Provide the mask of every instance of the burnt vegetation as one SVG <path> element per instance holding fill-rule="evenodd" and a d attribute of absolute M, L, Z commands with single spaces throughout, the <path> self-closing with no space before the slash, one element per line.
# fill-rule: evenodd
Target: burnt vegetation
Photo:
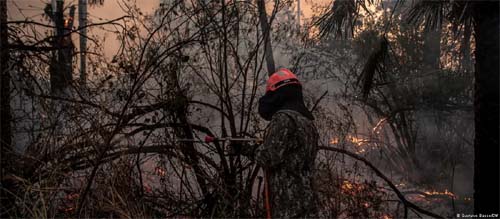
<path fill-rule="evenodd" d="M 144 12 L 134 0 L 117 1 L 123 16 L 109 20 L 81 19 L 87 8 L 106 7 L 107 1 L 49 1 L 42 7 L 19 5 L 14 1 L 0 0 L 1 146 L 1 217 L 46 218 L 77 217 L 143 218 L 188 217 L 265 217 L 262 169 L 238 150 L 259 143 L 251 141 L 205 141 L 205 137 L 262 138 L 267 124 L 255 112 L 268 74 L 281 65 L 289 67 L 302 81 L 307 105 L 313 112 L 320 135 L 320 153 L 316 162 L 315 187 L 319 195 L 320 216 L 327 218 L 367 218 L 454 217 L 460 213 L 498 213 L 498 49 L 498 1 L 410 1 L 336 0 L 297 23 L 297 2 L 291 0 L 265 1 L 162 1 L 153 12 Z M 23 10 L 29 8 L 44 16 L 17 18 L 14 12 Z M 107 51 L 107 40 L 116 40 L 119 44 L 117 51 L 111 55 Z"/>

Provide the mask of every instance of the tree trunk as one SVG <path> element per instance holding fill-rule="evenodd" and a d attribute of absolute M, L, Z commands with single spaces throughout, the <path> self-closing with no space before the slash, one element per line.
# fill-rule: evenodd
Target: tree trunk
<path fill-rule="evenodd" d="M 301 4 L 300 0 L 297 0 L 297 29 L 298 33 L 300 33 L 301 23 Z"/>
<path fill-rule="evenodd" d="M 53 53 L 53 57 L 51 61 L 50 74 L 51 88 L 53 95 L 59 95 L 63 94 L 68 86 L 72 79 L 72 61 L 73 45 L 71 41 L 71 36 L 67 34 L 72 25 L 71 20 L 65 27 L 64 12 L 64 0 L 58 0 L 55 2 L 56 6 L 53 18 L 56 28 L 56 35 L 55 40 L 53 44 L 58 49 Z M 70 10 L 70 17 L 74 17 L 74 6 Z"/>
<path fill-rule="evenodd" d="M 272 48 L 271 43 L 270 30 L 270 26 L 268 22 L 265 6 L 265 1 L 263 0 L 257 0 L 258 9 L 259 13 L 259 17 L 262 31 L 264 39 L 264 54 L 266 59 L 268 74 L 270 77 L 275 71 L 275 65 L 274 61 Z"/>
<path fill-rule="evenodd" d="M 87 77 L 86 70 L 86 58 L 87 36 L 87 32 L 86 28 L 84 28 L 87 24 L 87 4 L 88 4 L 87 0 L 79 0 L 78 10 L 79 12 L 79 18 L 80 40 L 80 83 L 85 86 Z"/>
<path fill-rule="evenodd" d="M 423 60 L 425 67 L 426 71 L 434 71 L 439 69 L 440 59 L 440 43 L 441 31 L 441 27 L 439 24 L 438 27 L 432 29 L 425 32 L 424 35 L 424 39 Z"/>
<path fill-rule="evenodd" d="M 12 153 L 12 136 L 11 121 L 12 117 L 10 107 L 10 79 L 9 60 L 10 56 L 8 46 L 8 41 L 7 16 L 7 0 L 0 0 L 0 145 L 1 149 L 0 154 L 1 167 L 0 176 L 1 185 L 0 190 L 1 205 L 0 210 L 0 218 L 8 217 L 15 203 L 15 198 L 7 190 L 11 190 L 12 186 L 8 179 L 7 179 L 11 172 L 12 168 L 10 156 Z"/>
<path fill-rule="evenodd" d="M 462 65 L 464 70 L 468 72 L 472 72 L 473 70 L 473 65 L 470 48 L 471 42 L 470 44 L 472 28 L 471 27 L 471 22 L 467 20 L 464 25 L 464 33 L 463 39 L 461 43 L 461 50 L 460 48 L 463 57 L 462 58 Z"/>
<path fill-rule="evenodd" d="M 474 110 L 475 116 L 475 135 L 474 146 L 475 150 L 474 171 L 474 212 L 477 214 L 499 213 L 499 159 L 499 104 L 499 29 L 500 25 L 499 20 L 499 3 L 495 1 L 488 2 L 484 1 L 478 1 L 473 12 L 476 44 L 475 83 Z"/>

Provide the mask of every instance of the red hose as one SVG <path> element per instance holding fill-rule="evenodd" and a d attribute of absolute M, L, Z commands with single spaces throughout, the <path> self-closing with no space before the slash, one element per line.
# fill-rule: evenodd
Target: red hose
<path fill-rule="evenodd" d="M 266 213 L 267 219 L 271 219 L 272 217 L 271 210 L 270 199 L 269 182 L 269 175 L 267 171 L 265 169 L 264 172 L 264 189 L 265 203 Z"/>

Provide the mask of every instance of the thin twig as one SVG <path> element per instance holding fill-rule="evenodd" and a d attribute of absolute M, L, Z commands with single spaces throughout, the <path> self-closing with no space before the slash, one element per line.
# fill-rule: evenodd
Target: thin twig
<path fill-rule="evenodd" d="M 370 162 L 364 158 L 352 152 L 345 150 L 337 148 L 325 146 L 319 146 L 319 149 L 341 153 L 351 157 L 352 158 L 358 160 L 362 162 L 373 170 L 376 174 L 378 176 L 383 179 L 396 194 L 406 208 L 410 208 L 416 210 L 416 211 L 426 215 L 429 216 L 436 218 L 445 218 L 441 216 L 432 212 L 425 210 L 417 206 L 413 203 L 407 200 L 403 194 L 399 190 L 385 175 Z"/>
<path fill-rule="evenodd" d="M 313 112 L 316 108 L 320 101 L 327 95 L 328 91 L 325 91 L 316 101 L 310 111 L 311 112 Z"/>

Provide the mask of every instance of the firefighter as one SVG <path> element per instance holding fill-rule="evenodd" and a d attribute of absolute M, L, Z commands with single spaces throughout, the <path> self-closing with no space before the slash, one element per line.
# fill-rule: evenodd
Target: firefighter
<path fill-rule="evenodd" d="M 267 82 L 266 93 L 259 101 L 259 113 L 261 117 L 270 122 L 267 128 L 262 144 L 254 150 L 254 159 L 264 170 L 266 177 L 265 195 L 268 199 L 267 208 L 268 217 L 277 218 L 313 218 L 318 216 L 316 201 L 316 195 L 313 189 L 312 181 L 314 173 L 314 163 L 318 148 L 318 132 L 312 121 L 314 117 L 304 104 L 301 84 L 296 76 L 289 69 L 280 69 L 270 76 Z"/>

